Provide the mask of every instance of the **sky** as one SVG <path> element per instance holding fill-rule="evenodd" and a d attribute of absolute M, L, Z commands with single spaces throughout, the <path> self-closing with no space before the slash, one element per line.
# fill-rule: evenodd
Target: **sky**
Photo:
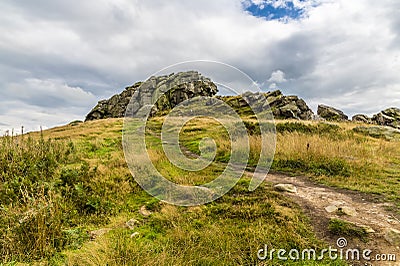
<path fill-rule="evenodd" d="M 179 0 L 89 0 L 83 1 L 49 0 L 1 0 L 0 8 L 0 135 L 13 128 L 18 132 L 23 125 L 26 130 L 35 130 L 65 124 L 76 119 L 84 120 L 85 116 L 99 101 L 122 91 L 125 87 L 148 77 L 163 68 L 183 61 L 198 60 L 211 60 L 225 63 L 236 67 L 251 77 L 263 91 L 279 89 L 286 95 L 297 95 L 305 100 L 315 113 L 318 104 L 327 104 L 340 109 L 349 115 L 360 113 L 371 115 L 389 107 L 400 107 L 400 1 L 396 0 L 216 0 L 189 1 Z"/>

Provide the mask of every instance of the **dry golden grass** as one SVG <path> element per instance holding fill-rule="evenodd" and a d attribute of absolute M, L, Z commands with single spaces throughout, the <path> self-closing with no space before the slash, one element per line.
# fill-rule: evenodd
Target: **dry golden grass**
<path fill-rule="evenodd" d="M 65 258 L 49 258 L 49 264 L 88 265 L 182 265 L 254 264 L 258 261 L 254 257 L 258 248 L 265 243 L 283 248 L 282 243 L 299 248 L 303 247 L 322 246 L 310 230 L 311 226 L 294 203 L 273 191 L 269 185 L 263 186 L 253 193 L 247 192 L 248 180 L 244 180 L 227 195 L 213 203 L 201 207 L 185 208 L 167 205 L 156 202 L 138 187 L 131 175 L 125 161 L 121 141 L 123 119 L 110 119 L 60 127 L 43 131 L 43 137 L 71 141 L 75 144 L 74 157 L 64 168 L 73 168 L 82 161 L 88 162 L 91 169 L 96 168 L 96 174 L 91 181 L 95 183 L 97 196 L 106 199 L 110 199 L 115 206 L 115 214 L 107 216 L 108 224 L 80 224 L 90 230 L 104 227 L 113 229 L 108 233 L 99 237 L 94 242 L 86 242 L 81 249 L 73 251 L 64 251 Z M 277 134 L 277 140 L 274 169 L 304 174 L 325 184 L 372 193 L 379 193 L 394 201 L 399 201 L 400 182 L 399 178 L 400 146 L 398 142 L 372 138 L 353 133 L 352 128 L 360 124 L 339 123 L 340 128 L 336 133 L 318 134 L 308 134 L 296 132 L 281 132 Z M 159 132 L 157 128 L 162 122 L 164 118 L 156 118 L 149 123 L 149 155 L 158 170 L 175 182 L 188 185 L 205 183 L 220 173 L 228 159 L 231 145 L 214 120 L 199 119 L 191 121 L 183 128 L 190 129 L 182 135 L 184 145 L 193 152 L 198 152 L 196 145 L 204 136 L 212 137 L 218 143 L 217 161 L 201 172 L 189 172 L 178 169 L 169 162 L 159 145 Z M 249 165 L 256 165 L 261 148 L 268 150 L 272 147 L 261 146 L 260 135 L 251 135 L 249 141 L 251 151 Z M 154 214 L 148 218 L 141 217 L 137 210 L 144 205 L 150 205 Z M 134 230 L 124 229 L 124 222 L 134 217 L 141 222 Z M 136 231 L 140 233 L 139 237 L 131 239 L 130 235 Z M 306 125 L 318 125 L 318 122 L 306 121 Z M 35 138 L 40 136 L 39 132 L 28 134 Z M 332 174 L 323 167 L 334 167 Z M 201 132 L 197 129 L 209 128 Z M 241 138 L 237 143 L 244 144 Z M 283 124 L 288 121 L 276 121 Z"/>

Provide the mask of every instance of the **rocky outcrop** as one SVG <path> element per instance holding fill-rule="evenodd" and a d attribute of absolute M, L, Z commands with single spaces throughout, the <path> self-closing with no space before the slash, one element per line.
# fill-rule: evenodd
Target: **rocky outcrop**
<path fill-rule="evenodd" d="M 277 119 L 287 119 L 306 120 L 310 120 L 313 118 L 314 114 L 310 108 L 307 105 L 304 100 L 296 96 L 284 96 L 280 90 L 270 92 L 266 93 L 257 93 L 247 92 L 241 95 L 237 96 L 219 96 L 219 98 L 235 109 L 239 114 L 251 114 L 250 108 L 247 102 L 250 99 L 254 99 L 258 100 L 260 98 L 266 99 L 266 103 L 263 108 L 266 109 L 270 108 L 276 120 Z"/>
<path fill-rule="evenodd" d="M 365 115 L 361 114 L 353 116 L 352 121 L 356 122 L 360 122 L 368 124 L 374 124 L 382 126 L 386 126 L 391 127 L 396 129 L 400 129 L 400 109 L 392 107 L 382 111 L 380 113 L 376 114 L 371 118 Z M 372 130 L 376 130 L 376 128 L 374 129 Z"/>
<path fill-rule="evenodd" d="M 131 98 L 135 92 L 137 88 L 139 88 L 142 83 L 138 82 L 133 85 L 129 87 L 125 88 L 125 90 L 120 94 L 112 96 L 109 100 L 103 100 L 99 101 L 97 105 L 92 109 L 86 117 L 85 121 L 95 120 L 99 119 L 114 118 L 124 117 L 126 110 Z"/>
<path fill-rule="evenodd" d="M 158 99 L 151 110 L 150 115 L 161 114 L 170 110 L 183 101 L 199 96 L 215 96 L 218 90 L 216 85 L 208 78 L 195 71 L 188 71 L 162 76 L 152 77 L 145 82 L 138 82 L 131 86 L 126 88 L 122 93 L 112 96 L 110 99 L 99 101 L 86 117 L 85 121 L 109 118 L 117 118 L 124 117 L 127 113 L 131 115 L 136 114 L 154 104 L 155 99 Z M 253 113 L 247 101 L 256 101 L 259 108 L 265 110 L 270 109 L 276 119 L 312 120 L 316 117 L 304 100 L 296 96 L 284 96 L 280 90 L 276 90 L 268 93 L 257 93 L 247 92 L 241 95 L 235 96 L 216 96 L 216 98 L 222 100 L 235 109 L 239 115 L 252 115 Z M 393 128 L 400 129 L 400 108 L 389 108 L 371 117 L 361 114 L 352 117 L 352 121 L 391 127 Z M 348 117 L 342 111 L 326 105 L 319 105 L 317 113 L 320 118 L 330 121 L 348 121 Z M 207 103 L 205 105 L 207 109 Z"/>
<path fill-rule="evenodd" d="M 389 126 L 395 128 L 400 129 L 400 109 L 398 108 L 389 108 L 377 114 L 372 117 L 372 122 L 379 125 L 385 126 Z"/>
<path fill-rule="evenodd" d="M 172 74 L 165 76 L 152 77 L 145 82 L 137 82 L 132 86 L 128 87 L 120 94 L 112 96 L 111 99 L 99 101 L 86 117 L 85 121 L 108 118 L 115 118 L 124 117 L 129 104 L 129 114 L 133 115 L 137 113 L 143 108 L 149 105 L 152 105 L 153 101 L 161 95 L 152 110 L 152 114 L 159 112 L 170 110 L 183 101 L 198 96 L 214 96 L 217 92 L 217 87 L 210 79 L 203 76 L 199 73 L 195 71 L 189 71 L 187 72 L 180 72 L 176 74 Z M 130 105 L 131 98 L 133 101 Z"/>
<path fill-rule="evenodd" d="M 352 121 L 354 122 L 358 122 L 362 123 L 371 124 L 372 122 L 371 117 L 370 119 L 367 115 L 361 114 L 357 114 L 352 117 Z"/>
<path fill-rule="evenodd" d="M 273 113 L 275 118 L 280 119 L 290 119 L 307 120 L 311 120 L 314 115 L 313 111 L 309 108 L 304 100 L 296 96 L 285 96 L 279 91 L 279 93 L 276 97 L 273 93 L 267 96 L 268 101 Z"/>
<path fill-rule="evenodd" d="M 343 113 L 342 111 L 329 106 L 323 105 L 319 105 L 318 108 L 317 113 L 320 117 L 325 119 L 329 121 L 337 121 L 339 122 L 344 121 L 348 121 L 348 116 Z"/>

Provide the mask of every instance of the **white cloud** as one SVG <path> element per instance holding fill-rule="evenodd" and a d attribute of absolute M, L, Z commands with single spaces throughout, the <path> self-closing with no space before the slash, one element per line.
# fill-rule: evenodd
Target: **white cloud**
<path fill-rule="evenodd" d="M 11 83 L 0 93 L 5 97 L 13 98 L 15 100 L 19 100 L 34 106 L 56 108 L 69 106 L 80 107 L 86 107 L 88 103 L 92 103 L 96 102 L 96 97 L 91 93 L 83 90 L 82 88 L 70 86 L 59 80 L 42 80 L 33 78 L 29 78 L 17 83 Z"/>
<path fill-rule="evenodd" d="M 277 70 L 271 73 L 271 77 L 268 80 L 268 82 L 277 83 L 282 83 L 288 81 L 285 78 L 285 74 L 284 72 L 280 70 Z"/>

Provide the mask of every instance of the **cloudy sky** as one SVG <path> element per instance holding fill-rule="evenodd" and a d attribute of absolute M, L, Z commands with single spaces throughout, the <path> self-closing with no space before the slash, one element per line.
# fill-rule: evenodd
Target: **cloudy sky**
<path fill-rule="evenodd" d="M 82 120 L 98 100 L 107 98 L 139 80 L 143 80 L 168 65 L 189 60 L 213 60 L 233 65 L 249 75 L 266 91 L 279 88 L 286 94 L 294 94 L 304 98 L 315 111 L 317 104 L 322 103 L 338 107 L 350 115 L 357 113 L 374 114 L 387 107 L 394 106 L 400 107 L 400 1 L 394 0 L 209 0 L 194 1 L 174 0 L 93 0 L 78 1 L 56 0 L 1 0 L 0 6 L 0 134 L 11 128 L 19 129 L 23 125 L 30 130 L 64 124 L 76 119 Z"/>

